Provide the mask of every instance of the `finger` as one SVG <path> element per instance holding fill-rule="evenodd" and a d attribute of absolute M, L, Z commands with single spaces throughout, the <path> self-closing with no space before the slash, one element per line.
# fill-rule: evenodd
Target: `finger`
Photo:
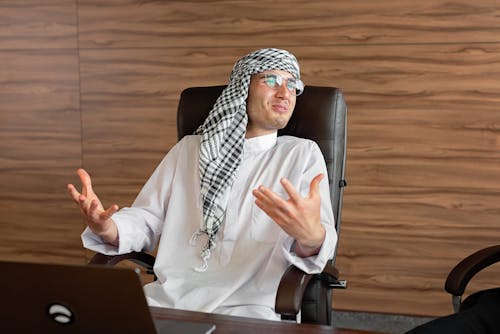
<path fill-rule="evenodd" d="M 77 190 L 73 184 L 68 184 L 67 187 L 68 192 L 71 197 L 76 204 L 79 204 L 79 200 L 80 194 Z"/>
<path fill-rule="evenodd" d="M 325 176 L 323 173 L 319 173 L 321 174 L 316 175 L 311 182 L 310 185 L 309 197 L 316 196 L 314 195 L 319 195 L 319 185 L 321 181 L 324 177 Z"/>
<path fill-rule="evenodd" d="M 82 194 L 80 194 L 79 198 L 78 196 L 78 201 L 80 208 L 85 215 L 88 215 L 89 207 L 89 205 L 88 200 L 86 196 Z"/>
<path fill-rule="evenodd" d="M 77 170 L 77 173 L 80 178 L 82 185 L 82 193 L 85 195 L 91 194 L 93 192 L 92 187 L 91 179 L 89 174 L 82 168 L 81 168 Z"/>
<path fill-rule="evenodd" d="M 109 208 L 101 213 L 100 216 L 101 219 L 104 220 L 110 219 L 112 215 L 118 211 L 119 209 L 118 205 L 114 204 L 116 205 L 113 205 Z"/>
<path fill-rule="evenodd" d="M 272 210 L 275 206 L 275 205 L 269 198 L 265 196 L 261 193 L 260 192 L 258 196 L 256 196 L 255 204 L 261 209 L 269 215 L 270 210 Z"/>
<path fill-rule="evenodd" d="M 275 206 L 271 204 L 272 205 L 268 205 L 259 200 L 255 200 L 255 204 L 263 211 L 276 223 L 281 226 L 283 225 L 284 221 L 286 221 L 286 215 L 283 210 L 281 210 Z"/>
<path fill-rule="evenodd" d="M 256 199 L 260 200 L 261 202 L 268 201 L 268 199 L 266 195 L 258 188 L 257 188 L 253 190 L 252 193 Z"/>
<path fill-rule="evenodd" d="M 282 178 L 281 177 L 280 182 L 285 190 L 288 194 L 291 200 L 296 203 L 301 200 L 300 194 L 299 194 L 295 188 L 288 179 L 284 178 Z"/>
<path fill-rule="evenodd" d="M 81 205 L 85 204 L 85 202 L 87 199 L 87 197 L 85 195 L 81 194 L 80 195 L 78 198 L 78 200 Z"/>
<path fill-rule="evenodd" d="M 268 205 L 272 205 L 281 206 L 285 204 L 285 201 L 278 195 L 268 188 L 261 185 L 256 190 L 257 198 L 264 202 L 264 203 Z"/>
<path fill-rule="evenodd" d="M 87 197 L 82 194 L 79 195 L 78 201 L 81 211 L 86 215 L 88 214 L 89 206 L 87 202 Z"/>
<path fill-rule="evenodd" d="M 93 199 L 90 203 L 90 205 L 87 212 L 88 216 L 92 218 L 94 221 L 99 219 L 100 217 L 101 212 L 98 212 L 99 206 L 99 204 L 97 200 Z"/>
<path fill-rule="evenodd" d="M 270 216 L 274 220 L 278 223 L 278 220 L 287 221 L 295 218 L 293 212 L 293 205 L 287 201 L 281 198 L 280 196 L 264 186 L 260 186 L 256 194 L 257 201 L 259 202 L 258 206 Z"/>
<path fill-rule="evenodd" d="M 261 191 L 260 187 L 253 190 L 252 193 L 257 200 L 258 200 L 262 203 L 266 202 L 267 203 L 269 202 L 269 198 Z"/>

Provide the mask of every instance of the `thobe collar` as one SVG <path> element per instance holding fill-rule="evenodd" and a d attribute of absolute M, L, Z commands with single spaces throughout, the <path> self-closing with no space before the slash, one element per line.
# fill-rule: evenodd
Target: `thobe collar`
<path fill-rule="evenodd" d="M 269 149 L 275 145 L 277 141 L 277 132 L 273 132 L 273 133 L 246 139 L 246 137 L 244 141 L 244 158 L 249 156 L 263 152 Z"/>

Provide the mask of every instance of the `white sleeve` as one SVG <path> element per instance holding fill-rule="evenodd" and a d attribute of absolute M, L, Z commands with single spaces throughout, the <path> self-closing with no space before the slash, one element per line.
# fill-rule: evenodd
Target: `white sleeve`
<path fill-rule="evenodd" d="M 172 181 L 176 172 L 176 167 L 183 141 L 179 141 L 168 153 L 145 184 L 135 200 L 132 206 L 123 208 L 113 215 L 112 218 L 117 225 L 119 238 L 119 246 L 117 247 L 105 243 L 87 227 L 81 236 L 84 247 L 94 251 L 109 255 L 123 254 L 133 251 L 152 251 L 158 242 L 164 222 L 169 199 L 171 194 Z"/>
<path fill-rule="evenodd" d="M 318 254 L 316 255 L 304 258 L 299 257 L 294 251 L 294 244 L 295 240 L 288 236 L 283 244 L 283 249 L 286 259 L 292 264 L 307 273 L 320 273 L 324 268 L 328 260 L 333 257 L 335 248 L 337 241 L 337 234 L 335 230 L 333 211 L 331 203 L 327 171 L 323 155 L 316 143 L 312 143 L 311 154 L 305 168 L 299 192 L 303 196 L 308 193 L 311 180 L 319 173 L 326 175 L 320 183 L 321 209 L 321 222 L 325 228 L 326 233 L 324 241 Z"/>

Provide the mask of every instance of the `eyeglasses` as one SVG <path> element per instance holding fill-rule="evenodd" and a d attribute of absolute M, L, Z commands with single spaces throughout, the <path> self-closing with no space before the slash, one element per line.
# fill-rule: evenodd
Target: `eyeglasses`
<path fill-rule="evenodd" d="M 286 79 L 281 76 L 277 74 L 271 73 L 266 73 L 268 74 L 263 74 L 262 78 L 263 78 L 268 87 L 278 90 L 283 84 L 284 81 L 287 88 L 292 95 L 298 96 L 303 93 L 304 89 L 304 84 L 301 80 L 293 78 Z"/>

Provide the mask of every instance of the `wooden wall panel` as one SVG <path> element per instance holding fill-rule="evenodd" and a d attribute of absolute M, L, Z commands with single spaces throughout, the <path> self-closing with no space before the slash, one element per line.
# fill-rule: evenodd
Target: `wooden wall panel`
<path fill-rule="evenodd" d="M 493 0 L 480 0 L 475 2 L 434 0 L 372 1 L 172 1 L 92 0 L 68 1 L 45 0 L 38 2 L 3 1 L 0 5 L 0 18 L 7 29 L 0 30 L 0 185 L 1 220 L 0 257 L 57 261 L 85 261 L 79 237 L 83 225 L 64 191 L 65 183 L 77 181 L 73 170 L 82 165 L 94 175 L 95 188 L 108 206 L 112 202 L 128 206 L 159 161 L 176 141 L 175 116 L 179 92 L 187 86 L 225 83 L 235 59 L 253 49 L 271 46 L 289 49 L 300 58 L 305 84 L 341 86 L 349 104 L 348 179 L 343 212 L 343 224 L 337 263 L 350 286 L 346 291 L 335 291 L 335 309 L 429 315 L 440 315 L 452 312 L 449 297 L 443 290 L 444 279 L 451 267 L 469 253 L 499 241 L 498 222 L 500 207 L 498 112 L 499 99 L 498 76 L 500 70 L 499 3 Z M 498 284 L 498 265 L 479 276 L 472 286 L 479 289 Z M 36 217 L 41 226 L 30 224 Z"/>
<path fill-rule="evenodd" d="M 348 186 L 345 193 L 342 231 L 337 263 L 350 285 L 349 290 L 336 292 L 335 307 L 341 309 L 359 309 L 379 312 L 439 315 L 451 312 L 450 298 L 443 290 L 444 281 L 451 267 L 471 252 L 498 242 L 500 235 L 498 229 L 500 181 L 500 142 L 498 134 L 498 108 L 500 97 L 497 78 L 500 71 L 500 46 L 496 44 L 432 44 L 401 47 L 397 45 L 373 46 L 343 46 L 297 49 L 296 54 L 302 61 L 304 80 L 312 84 L 333 84 L 343 88 L 349 107 L 349 132 L 347 170 Z M 478 279 L 475 288 L 491 288 L 493 273 L 498 276 L 500 268 L 496 266 L 487 279 Z"/>
<path fill-rule="evenodd" d="M 177 141 L 176 114 L 178 99 L 182 89 L 194 85 L 205 85 L 226 83 L 233 62 L 241 50 L 215 49 L 194 52 L 186 49 L 140 49 L 126 50 L 81 50 L 81 76 L 83 136 L 83 165 L 93 174 L 95 185 L 102 188 L 103 199 L 123 205 L 130 205 L 135 196 L 161 159 Z"/>
<path fill-rule="evenodd" d="M 11 0 L 2 0 L 0 3 L 0 21 L 2 25 L 2 29 L 0 29 L 0 49 L 8 50 L 23 49 L 39 49 L 70 48 L 75 49 L 77 45 L 76 1 L 60 0 L 25 0 L 21 1 Z"/>
<path fill-rule="evenodd" d="M 180 89 L 192 85 L 209 85 L 224 82 L 235 59 L 253 49 L 268 46 L 287 48 L 301 59 L 304 81 L 309 84 L 338 86 L 344 90 L 350 109 L 349 121 L 348 186 L 345 194 L 344 217 L 338 262 L 350 284 L 350 289 L 336 293 L 335 307 L 339 309 L 430 315 L 441 315 L 451 311 L 449 300 L 442 287 L 448 270 L 468 253 L 498 241 L 498 234 L 494 227 L 500 208 L 494 201 L 500 187 L 498 181 L 498 125 L 495 117 L 499 100 L 497 81 L 499 66 L 497 2 L 480 1 L 473 4 L 463 1 L 447 2 L 434 0 L 417 2 L 360 1 L 270 2 L 237 1 L 194 2 L 80 1 L 80 42 L 82 58 L 82 99 L 84 126 L 84 164 L 94 170 L 103 193 L 113 200 L 129 203 L 164 153 L 175 141 L 174 115 Z M 488 287 L 498 268 L 477 281 L 476 288 Z"/>
<path fill-rule="evenodd" d="M 0 51 L 0 182 L 1 186 L 0 197 L 0 258 L 42 262 L 81 262 L 83 253 L 77 232 L 82 229 L 82 222 L 75 213 L 74 205 L 66 196 L 66 183 L 71 180 L 71 175 L 81 160 L 81 153 L 78 81 L 76 74 L 78 69 L 76 50 L 64 51 L 58 50 L 50 51 L 37 50 L 19 51 Z"/>
<path fill-rule="evenodd" d="M 0 19 L 2 26 L 0 30 L 0 233 L 0 259 L 42 262 L 60 262 L 83 263 L 83 253 L 78 235 L 82 228 L 82 223 L 65 191 L 66 185 L 72 178 L 73 171 L 81 162 L 78 67 L 76 8 L 75 1 L 4 1 L 0 2 Z"/>
<path fill-rule="evenodd" d="M 306 1 L 302 0 L 286 1 L 156 1 L 108 0 L 102 1 L 84 0 L 79 2 L 80 14 L 80 47 L 87 48 L 172 47 L 200 48 L 260 45 L 273 46 L 277 45 L 298 46 L 348 44 L 392 44 L 474 42 L 500 42 L 500 36 L 500 4 L 494 0 L 469 1 L 461 0 L 450 2 L 439 0 L 403 1 L 338 0 Z"/>
<path fill-rule="evenodd" d="M 338 263 L 350 285 L 349 290 L 336 292 L 335 306 L 340 309 L 433 315 L 451 312 L 449 298 L 443 291 L 444 280 L 451 267 L 468 253 L 498 241 L 495 221 L 500 213 L 496 198 L 500 188 L 497 175 L 500 156 L 498 150 L 496 108 L 500 101 L 494 78 L 500 67 L 499 45 L 483 44 L 472 48 L 462 45 L 409 46 L 403 49 L 396 46 L 370 46 L 298 47 L 289 48 L 300 58 L 305 83 L 320 85 L 335 85 L 343 88 L 349 105 L 348 186 L 346 191 Z M 187 86 L 225 83 L 235 59 L 250 50 L 229 48 L 199 49 L 196 53 L 188 49 L 138 49 L 131 50 L 82 50 L 82 109 L 84 117 L 84 164 L 95 173 L 95 181 L 107 198 L 120 204 L 129 204 L 164 153 L 176 141 L 175 114 L 179 92 Z M 479 287 L 486 287 L 489 281 L 480 281 Z"/>

